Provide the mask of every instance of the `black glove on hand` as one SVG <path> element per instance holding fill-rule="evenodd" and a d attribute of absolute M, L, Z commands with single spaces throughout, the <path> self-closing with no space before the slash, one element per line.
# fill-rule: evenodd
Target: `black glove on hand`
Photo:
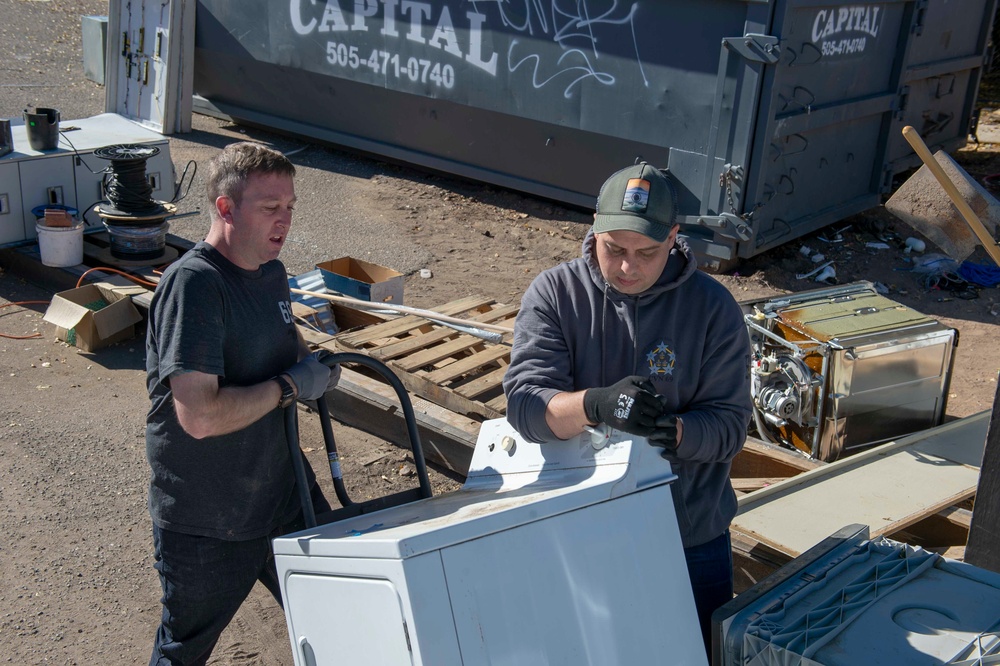
<path fill-rule="evenodd" d="M 678 428 L 677 426 L 678 420 L 675 414 L 661 416 L 655 419 L 655 428 L 652 433 L 646 437 L 651 445 L 663 448 L 661 455 L 669 453 L 676 453 Z"/>
<path fill-rule="evenodd" d="M 297 400 L 315 400 L 324 395 L 327 390 L 331 372 L 329 367 L 319 361 L 314 352 L 289 368 L 286 373 L 297 387 Z"/>
<path fill-rule="evenodd" d="M 320 349 L 313 353 L 319 361 L 330 368 L 330 374 L 327 384 L 326 393 L 334 389 L 338 383 L 341 375 L 341 366 L 339 363 L 331 366 L 326 361 L 327 357 L 332 356 L 334 353 L 327 350 Z"/>
<path fill-rule="evenodd" d="M 655 388 L 648 378 L 636 375 L 627 377 L 608 387 L 588 389 L 584 395 L 584 408 L 587 419 L 592 423 L 603 423 L 614 428 L 634 435 L 647 436 L 654 430 L 655 419 L 661 412 L 661 404 L 655 393 Z"/>

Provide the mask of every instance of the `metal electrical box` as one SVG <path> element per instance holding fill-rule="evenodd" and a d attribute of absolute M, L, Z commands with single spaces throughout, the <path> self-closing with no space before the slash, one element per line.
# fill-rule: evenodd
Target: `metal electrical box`
<path fill-rule="evenodd" d="M 864 3 L 830 0 L 691 0 L 572 2 L 363 1 L 293 2 L 197 0 L 194 92 L 199 110 L 404 161 L 591 208 L 601 184 L 610 174 L 640 158 L 670 170 L 678 183 L 682 230 L 706 267 L 717 270 L 880 204 L 896 173 L 921 164 L 901 136 L 903 126 L 913 125 L 933 150 L 963 146 L 974 121 L 976 94 L 985 63 L 996 0 L 894 0 Z"/>
<path fill-rule="evenodd" d="M 504 664 L 523 666 L 589 666 L 707 663 L 669 486 L 676 480 L 668 462 L 646 440 L 615 432 L 537 444 L 522 439 L 503 419 L 483 422 L 465 485 L 459 491 L 331 523 L 276 539 L 273 545 L 296 666 L 343 664 L 353 666 L 481 666 Z"/>
<path fill-rule="evenodd" d="M 958 331 L 879 294 L 871 282 L 857 283 L 791 294 L 764 301 L 742 303 L 752 347 L 751 382 L 756 430 L 763 439 L 799 449 L 814 457 L 828 462 L 851 450 L 938 425 L 944 417 Z"/>
<path fill-rule="evenodd" d="M 94 149 L 117 144 L 148 144 L 159 148 L 159 153 L 146 162 L 146 175 L 152 185 L 152 199 L 169 201 L 174 198 L 175 174 L 167 138 L 115 114 L 103 114 L 85 119 L 61 121 L 58 148 L 50 151 L 36 151 L 30 147 L 23 122 L 11 127 L 14 151 L 0 157 L 0 246 L 10 246 L 34 242 L 37 236 L 36 219 L 31 210 L 41 205 L 58 204 L 77 209 L 85 223 L 85 231 L 101 231 L 105 228 L 101 219 L 92 209 L 105 198 L 104 177 L 110 162 L 94 156 Z"/>

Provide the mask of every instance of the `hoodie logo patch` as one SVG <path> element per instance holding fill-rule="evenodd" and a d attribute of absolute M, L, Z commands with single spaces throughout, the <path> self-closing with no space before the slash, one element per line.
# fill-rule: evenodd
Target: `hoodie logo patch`
<path fill-rule="evenodd" d="M 621 210 L 630 212 L 645 213 L 647 210 L 650 186 L 650 182 L 643 179 L 633 178 L 628 181 Z"/>
<path fill-rule="evenodd" d="M 676 360 L 675 354 L 672 350 L 665 342 L 661 341 L 645 356 L 650 370 L 650 376 L 663 378 L 672 376 L 675 368 Z"/>

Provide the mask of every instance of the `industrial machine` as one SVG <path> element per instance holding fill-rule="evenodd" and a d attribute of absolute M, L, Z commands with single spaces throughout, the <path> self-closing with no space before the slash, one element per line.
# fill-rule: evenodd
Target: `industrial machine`
<path fill-rule="evenodd" d="M 462 665 L 572 666 L 621 664 L 704 664 L 706 660 L 669 487 L 676 478 L 667 461 L 643 439 L 599 428 L 568 441 L 537 443 L 526 441 L 502 419 L 483 423 L 465 485 L 457 491 L 335 521 L 274 540 L 273 545 L 296 666 L 321 664 L 457 666 Z"/>
<path fill-rule="evenodd" d="M 750 373 L 755 427 L 760 438 L 800 450 L 819 460 L 831 461 L 855 449 L 938 425 L 944 417 L 958 331 L 879 294 L 871 282 L 859 282 L 777 297 L 764 301 L 743 303 L 752 350 Z"/>

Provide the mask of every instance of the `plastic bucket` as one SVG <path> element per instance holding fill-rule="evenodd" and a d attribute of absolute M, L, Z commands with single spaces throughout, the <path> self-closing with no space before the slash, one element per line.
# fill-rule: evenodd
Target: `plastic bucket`
<path fill-rule="evenodd" d="M 36 223 L 38 245 L 43 265 L 53 267 L 65 267 L 77 265 L 83 263 L 83 231 L 84 223 L 81 221 L 70 227 L 50 227 L 41 222 Z"/>

